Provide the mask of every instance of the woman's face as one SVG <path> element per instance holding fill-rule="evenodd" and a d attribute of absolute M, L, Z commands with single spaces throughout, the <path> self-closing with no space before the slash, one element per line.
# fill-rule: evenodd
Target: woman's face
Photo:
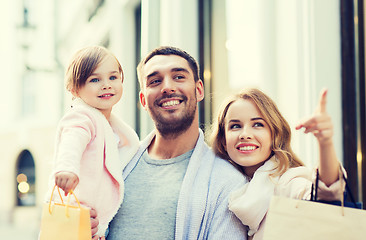
<path fill-rule="evenodd" d="M 230 105 L 225 118 L 225 131 L 226 143 L 225 147 L 229 156 L 234 162 L 243 167 L 244 171 L 248 176 L 252 177 L 254 173 L 269 157 L 272 151 L 271 146 L 272 141 L 270 128 L 263 118 L 255 104 L 250 100 L 238 99 Z"/>

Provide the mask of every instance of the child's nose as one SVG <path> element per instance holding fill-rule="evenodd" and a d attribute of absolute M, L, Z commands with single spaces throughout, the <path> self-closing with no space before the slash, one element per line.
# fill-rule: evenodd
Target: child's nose
<path fill-rule="evenodd" d="M 111 87 L 111 83 L 110 85 L 109 81 L 104 81 L 103 84 L 102 88 L 105 89 L 110 89 Z"/>

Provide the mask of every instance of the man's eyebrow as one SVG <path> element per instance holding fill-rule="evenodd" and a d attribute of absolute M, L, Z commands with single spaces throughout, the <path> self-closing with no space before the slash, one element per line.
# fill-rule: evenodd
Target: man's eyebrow
<path fill-rule="evenodd" d="M 189 71 L 185 68 L 174 68 L 170 71 L 173 72 L 184 72 L 189 73 Z"/>
<path fill-rule="evenodd" d="M 158 71 L 155 71 L 150 74 L 146 76 L 148 77 L 145 78 L 149 78 L 154 76 L 158 74 Z"/>
<path fill-rule="evenodd" d="M 178 68 L 173 68 L 172 67 L 171 72 L 182 72 L 189 73 L 189 72 L 186 68 L 182 68 L 176 67 Z M 158 75 L 160 73 L 157 71 L 155 71 L 151 73 L 146 76 L 147 79 L 154 76 Z"/>

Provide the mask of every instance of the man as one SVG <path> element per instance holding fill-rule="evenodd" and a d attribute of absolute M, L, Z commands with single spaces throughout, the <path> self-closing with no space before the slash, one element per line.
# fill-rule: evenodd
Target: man
<path fill-rule="evenodd" d="M 204 98 L 203 82 L 199 79 L 197 62 L 186 52 L 173 47 L 161 47 L 154 50 L 141 61 L 137 69 L 141 88 L 140 95 L 140 101 L 143 107 L 153 119 L 156 129 L 142 143 L 137 153 L 124 170 L 123 176 L 125 180 L 125 196 L 124 201 L 110 225 L 108 240 L 128 239 L 246 239 L 247 234 L 245 228 L 241 223 L 228 209 L 228 198 L 231 191 L 245 184 L 244 176 L 229 163 L 215 156 L 211 149 L 205 144 L 203 134 L 199 127 L 197 103 Z"/>

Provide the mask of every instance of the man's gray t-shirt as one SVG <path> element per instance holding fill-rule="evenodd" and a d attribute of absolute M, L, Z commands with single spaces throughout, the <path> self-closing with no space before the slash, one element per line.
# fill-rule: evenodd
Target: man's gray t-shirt
<path fill-rule="evenodd" d="M 151 159 L 146 150 L 137 165 L 125 180 L 125 194 L 122 206 L 111 223 L 107 240 L 128 239 L 174 239 L 175 229 L 175 223 L 177 204 L 182 183 L 193 150 L 172 159 L 160 160 Z"/>

